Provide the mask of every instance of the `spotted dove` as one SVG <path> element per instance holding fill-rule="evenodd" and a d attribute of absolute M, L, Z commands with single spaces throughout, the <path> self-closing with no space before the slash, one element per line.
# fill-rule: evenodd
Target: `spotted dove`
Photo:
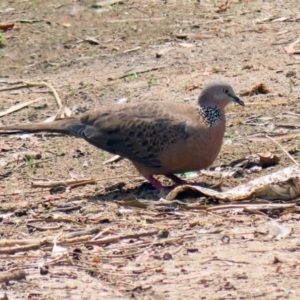
<path fill-rule="evenodd" d="M 136 168 L 157 190 L 165 188 L 152 176 L 162 174 L 169 178 L 178 185 L 184 182 L 173 174 L 199 170 L 210 166 L 216 158 L 220 150 L 225 130 L 225 107 L 232 101 L 244 106 L 243 102 L 236 96 L 231 86 L 227 82 L 216 81 L 205 86 L 199 97 L 197 106 L 183 103 L 161 102 L 147 102 L 124 104 L 99 108 L 78 116 L 60 119 L 47 123 L 25 124 L 5 126 L 0 127 L 1 133 L 10 130 L 21 132 L 55 132 L 82 138 L 91 144 L 110 153 L 117 154 L 130 160 Z"/>

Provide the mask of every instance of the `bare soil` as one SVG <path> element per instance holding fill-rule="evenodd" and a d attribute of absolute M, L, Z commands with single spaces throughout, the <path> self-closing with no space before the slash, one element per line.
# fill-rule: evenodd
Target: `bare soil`
<path fill-rule="evenodd" d="M 124 160 L 102 165 L 111 155 L 75 138 L 60 135 L 37 134 L 0 136 L 0 272 L 0 299 L 141 299 L 145 300 L 182 299 L 299 299 L 300 229 L 298 211 L 252 211 L 240 209 L 220 210 L 208 213 L 203 209 L 187 209 L 178 202 L 158 206 L 161 195 L 139 175 L 129 161 Z M 49 83 L 54 87 L 69 113 L 76 114 L 104 105 L 116 105 L 124 97 L 128 102 L 141 101 L 169 101 L 194 103 L 204 84 L 215 79 L 222 79 L 230 82 L 246 104 L 245 108 L 231 107 L 227 114 L 227 129 L 222 150 L 212 169 L 253 153 L 269 151 L 280 158 L 279 164 L 263 169 L 256 173 L 242 169 L 238 177 L 222 179 L 221 191 L 281 169 L 293 163 L 277 145 L 268 139 L 254 140 L 250 138 L 257 134 L 286 135 L 279 143 L 299 162 L 299 138 L 289 134 L 299 132 L 300 94 L 299 76 L 300 52 L 298 45 L 285 49 L 299 38 L 299 3 L 295 0 L 259 1 L 234 0 L 227 9 L 222 1 L 162 1 L 130 0 L 101 5 L 102 1 L 58 0 L 52 1 L 32 0 L 16 1 L 2 0 L 0 4 L 1 23 L 14 22 L 14 29 L 0 33 L 0 95 L 0 111 L 4 111 L 17 104 L 40 98 L 44 99 L 19 110 L 2 116 L 0 122 L 6 124 L 42 121 L 57 114 L 58 108 L 52 92 L 46 87 L 26 86 L 23 81 Z M 63 181 L 82 177 L 95 179 L 96 183 L 75 187 L 35 188 L 30 184 L 37 181 Z M 179 200 L 183 203 L 204 204 L 208 207 L 223 204 L 200 196 L 186 195 Z M 280 240 L 274 239 L 271 223 L 272 219 L 292 230 L 291 234 Z M 212 185 L 219 183 L 221 179 L 198 173 L 198 179 Z M 2 278 L 24 270 L 27 279 L 6 280 Z M 262 83 L 266 89 L 256 89 L 258 93 L 246 93 Z"/>

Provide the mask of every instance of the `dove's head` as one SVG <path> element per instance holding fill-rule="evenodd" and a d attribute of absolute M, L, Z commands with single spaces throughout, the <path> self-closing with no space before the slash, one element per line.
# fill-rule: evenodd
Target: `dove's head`
<path fill-rule="evenodd" d="M 200 106 L 204 106 L 217 107 L 220 109 L 224 109 L 226 106 L 232 102 L 234 102 L 240 105 L 244 106 L 244 102 L 237 97 L 233 89 L 230 84 L 227 83 L 222 81 L 215 81 L 206 85 L 203 89 L 198 99 L 198 103 Z"/>

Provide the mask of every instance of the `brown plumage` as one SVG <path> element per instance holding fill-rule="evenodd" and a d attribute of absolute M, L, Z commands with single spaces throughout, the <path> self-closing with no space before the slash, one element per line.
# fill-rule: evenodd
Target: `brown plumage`
<path fill-rule="evenodd" d="M 156 189 L 164 188 L 152 175 L 162 174 L 170 178 L 177 184 L 183 183 L 180 179 L 172 174 L 190 171 L 195 171 L 206 168 L 214 162 L 220 150 L 225 130 L 225 107 L 233 101 L 241 105 L 245 105 L 235 94 L 231 86 L 224 82 L 213 82 L 205 87 L 199 97 L 197 106 L 181 103 L 159 102 L 146 102 L 126 104 L 99 108 L 75 117 L 60 119 L 47 123 L 13 125 L 0 127 L 0 131 L 14 130 L 24 132 L 56 132 L 81 137 L 91 144 L 108 152 L 122 156 L 129 159 L 141 174 L 153 184 Z"/>

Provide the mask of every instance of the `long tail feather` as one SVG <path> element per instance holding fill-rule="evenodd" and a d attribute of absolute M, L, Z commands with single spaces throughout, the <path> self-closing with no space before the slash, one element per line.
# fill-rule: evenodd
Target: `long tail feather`
<path fill-rule="evenodd" d="M 74 133 L 75 132 L 71 132 L 68 128 L 73 125 L 82 125 L 80 121 L 76 118 L 66 118 L 62 119 L 58 119 L 52 122 L 27 124 L 20 124 L 4 126 L 0 126 L 0 134 L 2 133 L 6 133 L 7 131 L 26 132 L 34 133 L 35 132 L 43 132 L 41 131 L 49 132 L 64 133 L 62 134 L 73 135 Z"/>

